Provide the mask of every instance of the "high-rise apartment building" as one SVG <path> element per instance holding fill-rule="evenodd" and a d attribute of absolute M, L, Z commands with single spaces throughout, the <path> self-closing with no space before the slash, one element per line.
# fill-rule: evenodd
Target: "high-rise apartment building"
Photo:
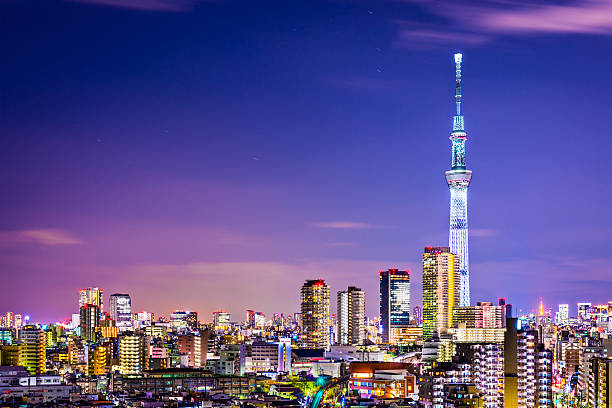
<path fill-rule="evenodd" d="M 146 350 L 145 345 L 145 337 L 137 334 L 127 332 L 119 337 L 119 345 L 118 349 L 120 372 L 123 374 L 140 374 L 144 368 L 144 362 Z"/>
<path fill-rule="evenodd" d="M 29 372 L 32 374 L 40 374 L 46 372 L 46 337 L 44 332 L 38 327 L 34 325 L 28 325 L 19 330 L 19 365 L 24 367 Z"/>
<path fill-rule="evenodd" d="M 92 304 L 84 304 L 80 309 L 80 334 L 83 339 L 88 342 L 95 342 L 97 339 L 97 334 L 98 328 L 100 324 L 100 306 Z"/>
<path fill-rule="evenodd" d="M 504 408 L 504 349 L 503 344 L 489 344 L 483 343 L 471 345 L 474 352 L 473 359 L 473 381 L 481 394 L 484 408 Z"/>
<path fill-rule="evenodd" d="M 467 199 L 468 189 L 472 175 L 472 171 L 466 168 L 466 148 L 467 134 L 464 127 L 464 117 L 461 110 L 462 98 L 462 75 L 461 70 L 462 54 L 454 54 L 456 77 L 455 93 L 456 113 L 453 119 L 453 129 L 449 136 L 452 143 L 452 164 L 451 169 L 445 173 L 448 186 L 451 194 L 450 201 L 450 213 L 449 246 L 452 253 L 459 256 L 460 268 L 460 306 L 470 306 L 469 265 Z"/>
<path fill-rule="evenodd" d="M 612 358 L 605 358 L 597 357 L 591 359 L 589 363 L 589 373 L 588 377 L 589 381 L 588 394 L 588 406 L 595 408 L 607 408 L 612 407 Z"/>
<path fill-rule="evenodd" d="M 132 328 L 132 308 L 130 294 L 123 294 L 115 293 L 110 296 L 110 318 L 115 321 L 117 327 L 120 331 L 131 330 Z"/>
<path fill-rule="evenodd" d="M 350 286 L 347 290 L 338 292 L 337 297 L 337 340 L 339 344 L 346 345 L 363 345 L 366 339 L 365 312 L 365 293 L 359 288 Z"/>
<path fill-rule="evenodd" d="M 202 368 L 206 367 L 206 361 L 208 346 L 208 339 L 209 335 L 208 331 L 201 331 L 197 334 L 191 334 L 178 336 L 177 344 L 179 353 L 187 356 L 187 366 L 191 368 Z"/>
<path fill-rule="evenodd" d="M 460 287 L 459 258 L 450 251 L 449 247 L 426 247 L 423 256 L 423 336 L 425 340 L 432 338 L 436 334 L 446 334 L 453 326 L 454 312 L 460 301 Z"/>
<path fill-rule="evenodd" d="M 319 348 L 328 349 L 330 340 L 330 292 L 328 287 L 323 279 L 308 280 L 301 286 L 301 307 L 303 343 L 308 348 Z"/>
<path fill-rule="evenodd" d="M 91 287 L 86 289 L 79 289 L 79 309 L 85 305 L 88 304 L 96 305 L 100 307 L 100 311 L 103 311 L 103 289 L 95 287 Z"/>
<path fill-rule="evenodd" d="M 393 343 L 394 331 L 404 329 L 410 325 L 410 272 L 407 270 L 390 269 L 386 271 L 379 271 L 380 297 L 380 324 L 382 328 L 382 340 L 386 343 Z"/>
<path fill-rule="evenodd" d="M 535 407 L 540 408 L 551 407 L 553 403 L 552 398 L 552 378 L 553 354 L 551 350 L 546 349 L 539 339 L 538 331 L 532 330 L 524 330 L 520 329 L 516 331 L 516 345 L 510 344 L 506 344 L 507 354 L 516 349 L 516 365 L 517 391 L 516 396 L 518 408 L 531 408 Z M 516 322 L 515 318 L 508 321 Z"/>

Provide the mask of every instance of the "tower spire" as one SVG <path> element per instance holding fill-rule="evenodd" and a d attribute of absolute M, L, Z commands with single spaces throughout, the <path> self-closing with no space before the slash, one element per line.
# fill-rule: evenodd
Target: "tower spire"
<path fill-rule="evenodd" d="M 450 212 L 449 244 L 452 253 L 459 255 L 461 284 L 460 306 L 470 306 L 469 275 L 468 234 L 467 205 L 467 192 L 471 179 L 472 171 L 466 169 L 466 153 L 465 144 L 467 140 L 467 134 L 464 127 L 464 118 L 462 112 L 462 54 L 458 53 L 454 55 L 456 84 L 455 91 L 456 113 L 453 118 L 453 128 L 450 134 L 450 138 L 452 145 L 452 158 L 451 169 L 445 173 L 451 195 Z"/>
<path fill-rule="evenodd" d="M 461 112 L 462 94 L 461 71 L 462 57 L 462 53 L 455 53 L 454 57 L 456 69 L 456 83 L 455 90 L 456 110 L 456 114 L 454 122 L 453 130 L 463 130 L 463 117 Z"/>

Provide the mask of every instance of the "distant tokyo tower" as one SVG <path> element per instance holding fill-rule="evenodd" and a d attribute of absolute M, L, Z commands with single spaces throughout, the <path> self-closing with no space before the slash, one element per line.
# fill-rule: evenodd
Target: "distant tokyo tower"
<path fill-rule="evenodd" d="M 456 71 L 456 83 L 455 90 L 456 114 L 453 118 L 453 129 L 450 135 L 452 146 L 452 165 L 451 170 L 445 172 L 446 178 L 450 191 L 450 216 L 449 245 L 452 253 L 459 255 L 460 281 L 460 306 L 470 306 L 469 267 L 468 240 L 467 194 L 472 174 L 471 170 L 466 169 L 466 154 L 465 145 L 467 138 L 467 134 L 464 128 L 464 118 L 461 110 L 462 96 L 461 71 L 462 54 L 458 53 L 454 55 Z"/>

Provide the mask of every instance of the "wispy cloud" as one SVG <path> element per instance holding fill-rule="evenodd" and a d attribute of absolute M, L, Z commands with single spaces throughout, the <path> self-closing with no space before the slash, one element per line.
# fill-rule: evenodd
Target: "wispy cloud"
<path fill-rule="evenodd" d="M 469 232 L 470 236 L 475 237 L 490 237 L 498 235 L 498 231 L 494 229 L 475 228 L 477 229 L 470 229 Z"/>
<path fill-rule="evenodd" d="M 74 2 L 85 3 L 120 8 L 133 9 L 147 11 L 185 12 L 191 10 L 198 2 L 203 1 L 211 2 L 220 0 L 68 0 Z"/>
<path fill-rule="evenodd" d="M 492 32 L 531 33 L 572 33 L 595 34 L 612 34 L 612 2 L 608 0 L 586 0 L 578 2 L 572 2 L 565 5 L 552 4 L 546 5 L 537 4 L 516 9 L 496 10 L 489 10 L 479 17 L 476 12 L 468 16 L 467 22 L 475 23 Z"/>
<path fill-rule="evenodd" d="M 380 226 L 373 224 L 363 222 L 343 221 L 330 221 L 326 222 L 316 222 L 312 224 L 314 226 L 318 228 L 337 229 L 365 229 L 382 228 Z"/>
<path fill-rule="evenodd" d="M 475 45 L 479 45 L 487 42 L 492 38 L 488 35 L 462 32 L 453 32 L 442 29 L 432 27 L 427 29 L 420 28 L 418 29 L 404 28 L 400 29 L 394 45 L 399 48 L 418 49 L 435 46 L 443 46 L 448 44 L 452 44 L 456 46 Z"/>
<path fill-rule="evenodd" d="M 441 23 L 424 26 L 419 23 L 407 21 L 400 22 L 395 46 L 413 49 L 417 48 L 443 46 L 476 46 L 506 35 L 558 34 L 585 34 L 608 35 L 612 34 L 612 0 L 588 0 L 569 2 L 562 4 L 539 1 L 533 2 L 518 0 L 474 0 L 467 2 L 458 2 L 454 0 L 398 0 L 403 2 L 413 4 L 442 19 Z"/>
<path fill-rule="evenodd" d="M 70 245 L 81 244 L 82 241 L 69 232 L 61 229 L 25 229 L 27 230 L 4 231 L 0 233 L 0 244 L 5 246 L 10 245 L 31 244 L 46 245 L 50 246 L 59 245 Z"/>

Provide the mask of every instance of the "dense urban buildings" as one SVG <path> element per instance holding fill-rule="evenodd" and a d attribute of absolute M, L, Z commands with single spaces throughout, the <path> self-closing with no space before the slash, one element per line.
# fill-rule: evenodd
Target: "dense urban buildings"
<path fill-rule="evenodd" d="M 167 314 L 148 311 L 133 312 L 133 301 L 137 303 L 137 292 L 110 294 L 108 314 L 104 310 L 104 289 L 94 286 L 78 290 L 78 306 L 66 312 L 71 318 L 52 323 L 34 322 L 27 314 L 7 312 L 0 317 L 0 406 L 199 407 L 315 408 L 328 407 L 499 408 L 612 408 L 612 303 L 579 302 L 576 306 L 561 302 L 554 313 L 541 298 L 532 310 L 514 315 L 512 305 L 501 296 L 496 303 L 484 299 L 470 303 L 468 250 L 467 193 L 472 173 L 465 166 L 465 132 L 462 113 L 461 54 L 455 54 L 455 90 L 456 112 L 452 123 L 452 168 L 446 174 L 451 196 L 450 246 L 425 246 L 422 256 L 422 306 L 411 301 L 411 273 L 406 269 L 374 270 L 363 278 L 378 283 L 378 309 L 378 316 L 366 316 L 366 293 L 356 285 L 357 279 L 345 281 L 336 293 L 335 306 L 330 304 L 331 288 L 324 279 L 309 279 L 301 286 L 299 296 L 294 286 L 295 310 L 265 314 L 257 304 L 245 304 L 246 314 L 234 320 L 228 310 L 212 309 L 199 314 L 180 302 L 179 309 Z M 227 299 L 233 300 L 234 293 L 227 293 Z"/>

